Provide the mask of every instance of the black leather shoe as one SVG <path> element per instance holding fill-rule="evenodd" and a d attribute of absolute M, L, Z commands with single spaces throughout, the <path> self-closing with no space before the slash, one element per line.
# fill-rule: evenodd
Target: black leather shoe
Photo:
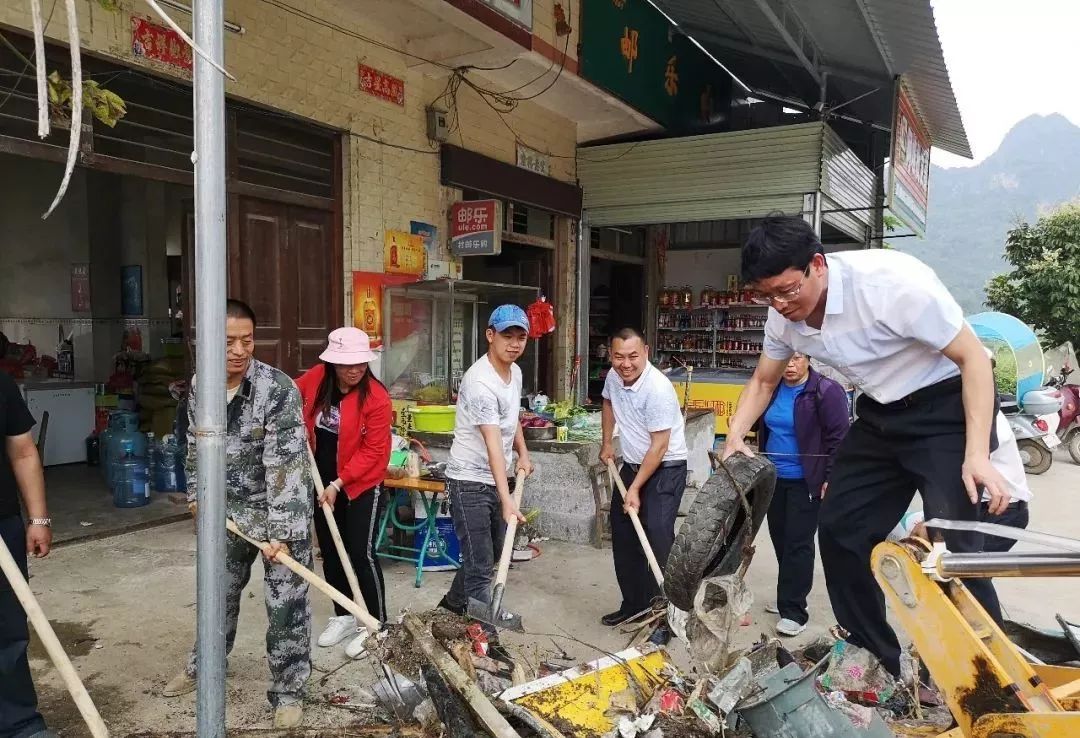
<path fill-rule="evenodd" d="M 601 623 L 608 627 L 615 627 L 639 619 L 646 611 L 637 612 L 635 611 L 625 611 L 621 609 L 614 612 L 602 616 Z"/>
<path fill-rule="evenodd" d="M 438 604 L 438 607 L 458 616 L 464 616 L 467 611 L 467 607 L 463 606 L 459 607 L 454 606 L 448 601 L 446 596 L 443 596 Z"/>

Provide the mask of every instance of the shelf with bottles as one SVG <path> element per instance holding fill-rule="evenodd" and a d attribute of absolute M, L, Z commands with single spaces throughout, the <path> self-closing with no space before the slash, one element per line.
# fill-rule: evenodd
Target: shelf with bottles
<path fill-rule="evenodd" d="M 706 286 L 697 296 L 691 287 L 670 287 L 662 289 L 659 298 L 659 307 L 661 311 L 693 311 L 716 310 L 734 308 L 752 308 L 767 309 L 768 305 L 758 305 L 752 301 L 753 291 L 739 285 L 736 278 L 729 276 L 727 290 L 721 290 Z"/>
<path fill-rule="evenodd" d="M 689 334 L 680 331 L 675 333 L 664 331 L 657 336 L 657 349 L 661 351 L 679 352 L 683 351 L 711 353 L 715 347 L 715 337 L 710 333 L 704 333 L 700 332 Z"/>
<path fill-rule="evenodd" d="M 676 312 L 668 311 L 659 313 L 657 317 L 657 329 L 667 331 L 713 331 L 716 325 L 715 315 L 707 312 Z"/>
<path fill-rule="evenodd" d="M 716 321 L 717 331 L 732 332 L 746 332 L 751 331 L 758 332 L 763 331 L 766 322 L 767 316 L 763 314 L 752 313 L 750 314 L 739 313 L 737 314 L 724 314 L 720 320 Z"/>

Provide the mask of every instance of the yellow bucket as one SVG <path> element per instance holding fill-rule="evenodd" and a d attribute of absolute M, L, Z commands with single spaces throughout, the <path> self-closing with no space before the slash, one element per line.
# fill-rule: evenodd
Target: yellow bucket
<path fill-rule="evenodd" d="M 419 432 L 442 433 L 453 433 L 455 425 L 456 411 L 455 406 L 415 406 L 407 409 L 412 416 L 412 429 Z"/>

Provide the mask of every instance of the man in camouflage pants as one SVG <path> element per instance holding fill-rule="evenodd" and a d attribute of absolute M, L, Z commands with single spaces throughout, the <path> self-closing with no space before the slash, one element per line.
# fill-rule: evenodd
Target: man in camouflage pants
<path fill-rule="evenodd" d="M 281 371 L 253 359 L 255 319 L 252 309 L 240 301 L 227 301 L 227 343 L 226 513 L 243 533 L 257 540 L 270 542 L 263 561 L 265 602 L 269 623 L 266 637 L 267 657 L 274 681 L 267 697 L 275 710 L 274 727 L 289 728 L 301 724 L 303 690 L 311 673 L 310 656 L 311 615 L 306 582 L 274 559 L 282 551 L 309 569 L 313 566 L 310 534 L 313 511 L 310 472 L 300 394 L 291 379 Z M 251 567 L 259 553 L 256 548 L 230 533 L 227 537 L 226 572 L 226 650 L 230 653 L 235 640 L 241 595 L 250 578 Z M 185 670 L 166 685 L 163 695 L 176 696 L 195 690 L 196 659 L 194 649 Z M 196 439 L 189 429 L 187 460 L 188 497 L 194 513 L 196 498 Z M 189 428 L 194 428 L 195 379 L 188 406 Z"/>

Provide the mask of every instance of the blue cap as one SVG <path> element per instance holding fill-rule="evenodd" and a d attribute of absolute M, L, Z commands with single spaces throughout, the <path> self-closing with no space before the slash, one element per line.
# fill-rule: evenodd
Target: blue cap
<path fill-rule="evenodd" d="M 517 327 L 529 332 L 530 330 L 530 324 L 527 316 L 524 310 L 516 305 L 510 304 L 506 304 L 498 307 L 493 311 L 489 319 L 488 326 L 501 333 L 513 327 Z"/>

